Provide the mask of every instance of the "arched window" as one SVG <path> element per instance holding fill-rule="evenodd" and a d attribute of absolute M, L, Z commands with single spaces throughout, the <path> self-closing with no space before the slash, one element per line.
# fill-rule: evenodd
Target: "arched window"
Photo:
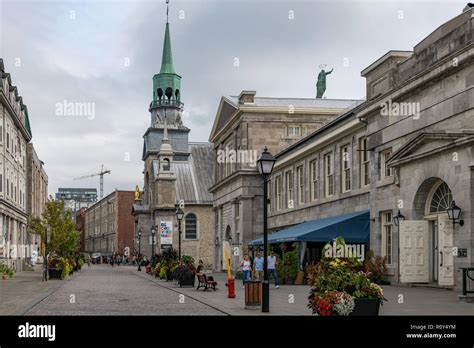
<path fill-rule="evenodd" d="M 228 241 L 231 237 L 231 227 L 229 226 L 227 226 L 225 233 L 225 240 L 227 240 Z"/>
<path fill-rule="evenodd" d="M 429 206 L 429 213 L 444 213 L 451 205 L 453 199 L 451 190 L 445 182 L 441 182 L 436 189 L 433 194 Z"/>
<path fill-rule="evenodd" d="M 185 220 L 185 239 L 197 239 L 197 218 L 195 214 L 191 213 L 190 213 L 186 215 Z"/>
<path fill-rule="evenodd" d="M 175 92 L 175 99 L 178 103 L 180 99 L 180 92 L 178 88 Z"/>
<path fill-rule="evenodd" d="M 161 101 L 163 94 L 163 90 L 160 88 L 158 88 L 157 91 L 158 98 L 160 102 L 161 102 Z"/>
<path fill-rule="evenodd" d="M 172 88 L 171 87 L 167 87 L 165 91 L 165 94 L 169 101 L 172 98 L 173 94 Z"/>

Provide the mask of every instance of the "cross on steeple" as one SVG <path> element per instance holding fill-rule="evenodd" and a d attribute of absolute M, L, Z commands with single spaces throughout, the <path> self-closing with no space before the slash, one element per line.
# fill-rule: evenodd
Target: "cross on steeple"
<path fill-rule="evenodd" d="M 165 23 L 169 23 L 168 19 L 169 15 L 169 0 L 166 0 L 167 8 L 167 13 L 166 11 L 167 18 L 167 22 Z"/>

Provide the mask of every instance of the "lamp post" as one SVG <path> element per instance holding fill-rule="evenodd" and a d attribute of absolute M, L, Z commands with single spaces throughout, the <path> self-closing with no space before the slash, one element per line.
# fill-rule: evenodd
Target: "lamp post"
<path fill-rule="evenodd" d="M 138 232 L 138 266 L 138 271 L 141 271 L 141 234 L 142 234 L 140 229 Z"/>
<path fill-rule="evenodd" d="M 461 208 L 456 205 L 454 199 L 451 204 L 451 207 L 447 209 L 447 213 L 450 220 L 452 220 L 453 224 L 453 230 L 455 229 L 455 225 L 458 224 L 461 226 L 465 225 L 464 224 L 464 221 L 461 219 L 460 221 L 461 209 Z"/>
<path fill-rule="evenodd" d="M 268 152 L 266 146 L 264 150 L 261 154 L 257 162 L 258 169 L 263 178 L 264 189 L 263 220 L 263 224 L 264 234 L 263 238 L 264 242 L 264 280 L 262 286 L 262 312 L 269 312 L 269 293 L 268 264 L 268 246 L 267 215 L 268 196 L 267 187 L 268 178 L 271 174 L 274 164 L 276 160 L 272 154 Z"/>
<path fill-rule="evenodd" d="M 405 216 L 401 214 L 400 210 L 399 209 L 397 215 L 393 217 L 394 222 L 395 226 L 399 227 L 399 223 L 404 220 L 405 220 Z"/>
<path fill-rule="evenodd" d="M 151 257 L 153 258 L 155 254 L 155 237 L 156 229 L 154 225 L 153 225 L 151 229 L 152 241 L 152 252 Z"/>
<path fill-rule="evenodd" d="M 178 208 L 176 211 L 176 217 L 178 221 L 178 260 L 181 260 L 181 220 L 183 219 L 184 215 L 184 214 L 183 210 L 179 207 Z"/>
<path fill-rule="evenodd" d="M 400 210 L 398 210 L 397 215 L 393 217 L 393 221 L 395 226 L 397 226 L 398 230 L 398 272 L 398 276 L 400 280 L 400 278 L 400 236 L 400 228 L 399 226 L 401 221 L 405 220 L 405 216 L 401 214 Z"/>

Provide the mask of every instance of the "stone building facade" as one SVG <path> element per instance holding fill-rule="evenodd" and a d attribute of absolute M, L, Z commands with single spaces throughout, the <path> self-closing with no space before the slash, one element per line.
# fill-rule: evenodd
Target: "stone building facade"
<path fill-rule="evenodd" d="M 45 205 L 48 200 L 48 177 L 44 168 L 44 162 L 40 160 L 36 152 L 32 143 L 27 143 L 27 154 L 26 167 L 27 171 L 26 176 L 27 190 L 27 212 L 29 217 L 41 217 L 44 211 Z M 44 246 L 39 235 L 32 234 L 28 234 L 29 239 L 31 244 L 35 246 L 39 250 L 38 255 L 44 255 Z"/>
<path fill-rule="evenodd" d="M 473 267 L 474 236 L 472 222 L 474 132 L 474 80 L 473 9 L 468 7 L 465 12 L 443 24 L 414 47 L 413 51 L 390 51 L 361 72 L 367 83 L 367 101 L 297 143 L 278 153 L 270 186 L 271 200 L 269 227 L 276 232 L 298 223 L 359 211 L 370 211 L 370 235 L 367 245 L 378 255 L 385 257 L 388 263 L 388 274 L 394 283 L 412 284 L 421 283 L 437 287 L 460 289 L 461 283 L 460 267 Z M 446 212 L 454 200 L 462 210 L 463 227 L 450 221 Z M 288 207 L 288 185 L 294 193 L 297 204 L 292 208 Z M 397 227 L 393 221 L 399 210 L 405 218 Z M 290 170 L 295 174 L 295 180 L 286 183 Z"/>
<path fill-rule="evenodd" d="M 84 234 L 85 252 L 91 253 L 98 253 L 109 256 L 115 253 L 123 255 L 127 249 L 131 255 L 134 245 L 134 219 L 131 210 L 134 200 L 134 192 L 116 190 L 111 193 L 90 207 L 86 209 L 84 218 L 85 222 Z"/>
<path fill-rule="evenodd" d="M 262 179 L 256 167 L 256 160 L 266 146 L 271 153 L 276 153 L 323 126 L 345 111 L 360 103 L 356 100 L 350 100 L 295 98 L 274 98 L 256 97 L 256 91 L 242 91 L 238 97 L 222 97 L 209 139 L 214 144 L 215 160 L 214 181 L 209 190 L 213 193 L 215 217 L 214 236 L 216 248 L 214 266 L 216 270 L 226 269 L 224 251 L 230 247 L 233 249 L 232 255 L 239 255 L 231 258 L 232 267 L 235 268 L 246 249 L 247 243 L 263 232 L 262 218 L 263 194 Z"/>
<path fill-rule="evenodd" d="M 153 98 L 149 108 L 151 123 L 144 135 L 144 142 L 142 158 L 144 162 L 144 184 L 139 196 L 133 205 L 133 214 L 135 218 L 135 250 L 140 249 L 141 254 L 150 257 L 166 248 L 172 247 L 177 251 L 179 244 L 179 225 L 175 213 L 179 205 L 185 213 L 181 226 L 181 255 L 191 255 L 196 261 L 201 259 L 208 266 L 212 266 L 214 258 L 214 245 L 212 197 L 208 190 L 212 183 L 212 176 L 214 163 L 212 145 L 208 143 L 193 143 L 188 140 L 190 130 L 182 122 L 183 105 L 181 95 L 181 77 L 175 72 L 172 57 L 169 23 L 166 22 L 161 71 L 153 77 Z M 156 231 L 153 238 L 152 231 Z"/>
<path fill-rule="evenodd" d="M 5 71 L 3 60 L 0 59 L 0 152 L 0 229 L 1 233 L 0 248 L 0 261 L 14 267 L 18 271 L 23 269 L 25 263 L 29 256 L 30 241 L 27 231 L 27 220 L 28 216 L 27 203 L 27 145 L 32 137 L 29 121 L 27 108 L 18 92 L 17 87 L 13 85 L 10 74 Z"/>

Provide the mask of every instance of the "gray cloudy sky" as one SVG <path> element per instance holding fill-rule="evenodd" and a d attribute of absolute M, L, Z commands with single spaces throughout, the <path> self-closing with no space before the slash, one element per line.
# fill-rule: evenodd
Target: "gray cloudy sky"
<path fill-rule="evenodd" d="M 150 122 L 148 108 L 152 95 L 152 76 L 159 71 L 166 13 L 165 1 L 46 1 L 0 0 L 0 54 L 28 108 L 33 135 L 33 142 L 49 176 L 49 193 L 55 193 L 58 187 L 98 187 L 98 177 L 77 181 L 72 178 L 94 172 L 102 163 L 113 172 L 105 177 L 105 194 L 116 188 L 133 190 L 136 184 L 142 185 L 142 136 Z M 390 49 L 408 50 L 443 23 L 461 12 L 467 1 L 379 1 L 219 0 L 170 0 L 170 24 L 175 69 L 182 77 L 182 100 L 185 104 L 184 123 L 191 128 L 190 139 L 194 141 L 207 141 L 221 95 L 237 95 L 243 88 L 256 90 L 258 96 L 299 97 L 314 97 L 316 76 L 321 62 L 335 69 L 328 79 L 327 98 L 362 99 L 365 94 L 365 83 L 359 72 Z M 65 101 L 95 103 L 95 117 L 56 115 L 57 104 Z M 240 66 L 234 67 L 234 58 L 239 58 Z"/>

